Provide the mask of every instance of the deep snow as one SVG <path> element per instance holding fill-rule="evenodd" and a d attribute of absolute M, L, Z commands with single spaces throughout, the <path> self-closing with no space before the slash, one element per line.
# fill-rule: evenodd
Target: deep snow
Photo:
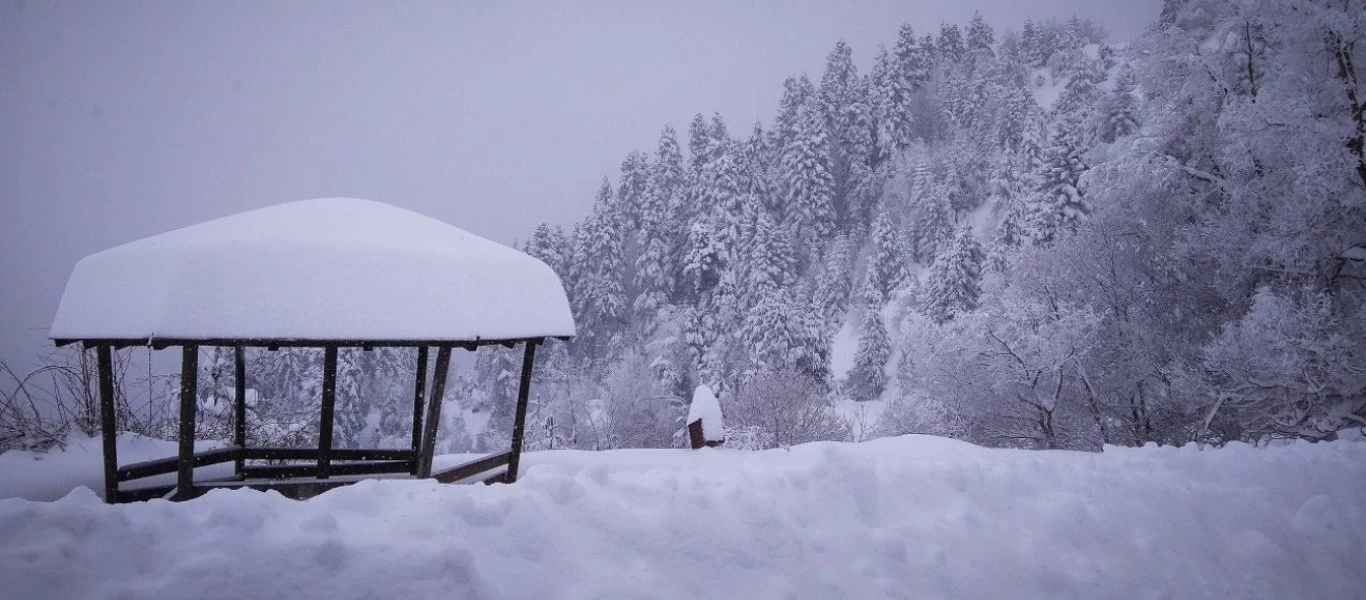
<path fill-rule="evenodd" d="M 241 338 L 325 340 L 430 340 L 453 341 L 575 335 L 574 325 L 560 278 L 542 261 L 437 220 L 408 210 L 376 202 L 349 198 L 323 198 L 282 204 L 236 214 L 135 241 L 88 256 L 75 265 L 49 333 L 54 339 Z"/>
<path fill-rule="evenodd" d="M 215 491 L 196 501 L 107 506 L 84 487 L 55 502 L 0 499 L 0 595 L 18 598 L 160 597 L 349 598 L 876 598 L 1366 598 L 1366 443 L 1297 444 L 1269 447 L 1108 449 L 1102 454 L 985 449 L 941 438 L 908 436 L 857 444 L 819 443 L 756 453 L 722 449 L 534 452 L 525 456 L 525 476 L 515 485 L 445 486 L 425 481 L 367 481 L 302 502 L 253 491 Z M 85 463 L 97 474 L 98 453 L 79 454 L 35 460 L 25 453 L 0 454 L 0 496 L 13 496 L 16 481 L 48 478 L 44 465 Z"/>

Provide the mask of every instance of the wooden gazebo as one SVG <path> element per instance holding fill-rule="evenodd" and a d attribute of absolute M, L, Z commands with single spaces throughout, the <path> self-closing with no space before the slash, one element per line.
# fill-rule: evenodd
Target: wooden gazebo
<path fill-rule="evenodd" d="M 559 277 L 541 261 L 436 220 L 388 205 L 357 199 L 317 199 L 254 210 L 140 240 L 86 257 L 74 267 L 50 333 L 57 346 L 79 343 L 97 354 L 106 502 L 114 503 L 158 498 L 189 499 L 215 488 L 273 489 L 301 499 L 370 476 L 431 478 L 444 483 L 463 481 L 512 482 L 517 478 L 535 349 L 548 338 L 572 338 L 574 325 Z M 492 345 L 525 347 L 510 450 L 433 473 L 433 457 L 445 384 L 453 348 L 472 350 Z M 412 347 L 417 349 L 411 446 L 406 448 L 333 449 L 332 445 L 339 348 Z M 292 347 L 319 348 L 324 352 L 317 448 L 247 447 L 245 347 L 273 349 Z M 117 461 L 113 349 L 135 346 L 181 349 L 178 455 L 164 459 L 120 466 Z M 232 347 L 236 356 L 232 445 L 202 452 L 194 452 L 199 349 L 203 347 Z M 196 479 L 196 467 L 233 462 L 232 476 Z M 176 472 L 175 485 L 136 485 L 138 480 Z M 428 365 L 432 349 L 436 357 L 429 384 Z"/>

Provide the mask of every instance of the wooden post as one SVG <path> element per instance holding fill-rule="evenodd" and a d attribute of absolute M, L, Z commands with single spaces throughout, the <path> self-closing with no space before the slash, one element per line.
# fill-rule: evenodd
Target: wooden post
<path fill-rule="evenodd" d="M 524 431 L 534 360 L 535 347 L 541 342 L 537 340 L 530 340 L 525 343 L 525 351 L 520 381 L 512 439 L 511 455 L 509 461 L 505 482 L 514 483 L 517 477 L 524 436 Z"/>
<path fill-rule="evenodd" d="M 240 449 L 246 448 L 246 383 L 244 349 L 238 345 L 234 350 L 235 366 L 234 391 L 235 399 L 234 414 L 235 418 L 234 427 L 234 445 Z M 235 474 L 241 475 L 244 467 L 244 459 L 239 451 L 238 457 L 235 461 Z"/>
<path fill-rule="evenodd" d="M 177 467 L 177 477 L 176 498 L 182 500 L 193 497 L 194 444 L 197 400 L 198 345 L 183 345 L 182 350 L 182 359 L 180 383 L 179 447 Z"/>
<path fill-rule="evenodd" d="M 417 359 L 414 397 L 411 446 L 414 452 L 411 470 L 412 475 L 418 475 L 421 461 L 420 456 L 422 445 L 423 404 L 426 390 L 427 380 L 428 346 L 419 346 L 417 350 Z"/>
<path fill-rule="evenodd" d="M 330 473 L 330 456 L 332 448 L 336 383 L 337 353 L 337 346 L 327 346 L 324 350 L 322 393 L 320 415 L 319 438 L 317 465 L 317 478 L 322 479 L 328 478 Z"/>
<path fill-rule="evenodd" d="M 441 407 L 445 384 L 450 361 L 451 347 L 447 345 L 440 345 L 438 349 L 433 375 L 431 396 L 428 402 L 426 419 L 424 423 L 424 433 L 418 458 L 419 464 L 417 476 L 423 478 L 430 478 L 433 465 L 434 448 L 440 420 Z"/>
<path fill-rule="evenodd" d="M 117 474 L 116 418 L 112 359 L 111 355 L 112 351 L 110 345 L 98 345 L 97 350 L 97 374 L 99 381 L 100 412 L 105 484 L 105 501 L 112 504 L 119 501 Z"/>
<path fill-rule="evenodd" d="M 697 419 L 687 425 L 687 429 L 689 436 L 691 449 L 696 450 L 707 446 L 707 441 L 705 438 L 702 419 Z"/>

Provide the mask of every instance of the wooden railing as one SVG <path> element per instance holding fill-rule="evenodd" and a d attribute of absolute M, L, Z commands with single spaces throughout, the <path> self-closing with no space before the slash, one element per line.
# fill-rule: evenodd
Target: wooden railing
<path fill-rule="evenodd" d="M 234 475 L 206 481 L 194 481 L 192 497 L 214 488 L 250 487 L 256 489 L 275 489 L 290 497 L 304 497 L 350 482 L 346 480 L 329 482 L 329 476 L 409 474 L 417 469 L 418 452 L 410 448 L 394 449 L 330 449 L 326 454 L 330 462 L 325 475 L 319 468 L 323 453 L 316 448 L 244 447 L 231 446 L 194 453 L 191 457 L 191 469 L 235 461 Z M 477 459 L 433 473 L 433 478 L 442 483 L 452 483 L 484 475 L 483 483 L 502 483 L 507 481 L 507 472 L 513 453 L 508 451 Z M 129 482 L 178 472 L 182 465 L 177 456 L 127 465 L 116 469 L 117 482 Z M 118 489 L 114 501 L 127 502 L 166 497 L 176 491 L 175 485 L 156 485 L 132 489 Z M 300 461 L 295 464 L 250 465 L 245 461 Z"/>
<path fill-rule="evenodd" d="M 117 481 L 129 481 L 164 474 L 176 472 L 179 466 L 179 461 L 178 457 L 167 458 L 131 464 L 117 469 Z M 212 450 L 199 452 L 193 455 L 193 467 L 198 467 L 232 461 L 236 460 L 241 452 L 241 448 L 233 447 Z"/>
<path fill-rule="evenodd" d="M 473 477 L 491 470 L 509 465 L 513 453 L 509 451 L 503 453 L 487 456 L 433 473 L 433 478 L 442 483 L 452 483 Z M 486 483 L 494 483 L 499 481 L 491 481 L 497 477 L 492 477 L 485 480 Z"/>

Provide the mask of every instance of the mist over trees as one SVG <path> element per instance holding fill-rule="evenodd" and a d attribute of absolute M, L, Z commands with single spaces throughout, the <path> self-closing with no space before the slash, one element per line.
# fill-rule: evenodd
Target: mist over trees
<path fill-rule="evenodd" d="M 722 114 L 696 115 L 688 124 L 662 126 L 656 147 L 626 152 L 619 172 L 602 180 L 590 213 L 568 228 L 540 225 L 521 247 L 560 273 L 579 329 L 576 340 L 550 343 L 538 353 L 525 443 L 530 448 L 676 447 L 693 387 L 704 384 L 717 390 L 736 446 L 761 447 L 871 433 L 834 408 L 837 402 L 886 404 L 871 434 L 933 433 L 996 446 L 1091 449 L 1110 444 L 1258 441 L 1281 436 L 1323 441 L 1366 424 L 1366 54 L 1358 42 L 1366 28 L 1366 7 L 1359 1 L 1167 0 L 1159 20 L 1140 39 L 1118 44 L 1088 20 L 1027 21 L 1019 31 L 996 31 L 988 15 L 922 32 L 905 24 L 885 47 L 856 49 L 835 42 L 822 73 L 787 77 L 766 123 L 728 123 Z M 414 354 L 410 349 L 342 352 L 337 421 L 338 445 L 401 443 L 408 434 Z M 520 357 L 509 350 L 487 349 L 449 385 L 442 450 L 483 450 L 506 445 Z M 264 440 L 305 442 L 312 436 L 321 357 L 305 350 L 250 351 L 250 428 Z M 230 386 L 217 379 L 230 357 L 213 355 L 201 372 L 201 428 L 211 436 Z"/>

